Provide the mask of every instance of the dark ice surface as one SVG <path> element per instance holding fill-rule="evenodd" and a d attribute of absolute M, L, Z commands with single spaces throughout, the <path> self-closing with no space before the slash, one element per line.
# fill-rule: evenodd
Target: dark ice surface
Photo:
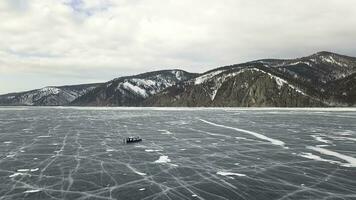
<path fill-rule="evenodd" d="M 0 199 L 143 199 L 262 199 L 356 199 L 356 109 L 188 109 L 130 108 L 85 108 L 37 107 L 0 107 Z M 123 144 L 123 139 L 131 135 L 143 137 L 143 142 L 134 144 Z"/>

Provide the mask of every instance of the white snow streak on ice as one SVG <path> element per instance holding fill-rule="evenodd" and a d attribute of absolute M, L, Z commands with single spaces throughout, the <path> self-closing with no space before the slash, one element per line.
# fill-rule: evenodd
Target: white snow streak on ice
<path fill-rule="evenodd" d="M 338 161 L 330 160 L 322 158 L 320 156 L 312 154 L 313 153 L 306 153 L 302 152 L 304 153 L 299 154 L 299 156 L 313 160 L 319 161 L 328 162 L 332 164 L 337 164 L 341 165 L 344 164 Z"/>
<path fill-rule="evenodd" d="M 139 175 L 144 176 L 147 174 L 145 173 L 140 172 L 128 164 L 127 163 L 127 167 L 135 173 Z"/>
<path fill-rule="evenodd" d="M 312 135 L 313 138 L 318 141 L 324 143 L 330 144 L 331 142 L 321 137 L 316 135 Z"/>
<path fill-rule="evenodd" d="M 247 175 L 244 174 L 236 173 L 224 171 L 218 171 L 217 174 L 223 176 L 236 176 L 243 177 Z"/>
<path fill-rule="evenodd" d="M 37 189 L 36 189 L 34 190 L 28 190 L 23 193 L 34 193 L 42 191 Z"/>
<path fill-rule="evenodd" d="M 159 152 L 163 150 L 157 150 L 149 149 L 144 150 L 147 152 Z"/>
<path fill-rule="evenodd" d="M 19 169 L 16 171 L 21 172 L 29 172 L 31 170 L 29 169 Z"/>
<path fill-rule="evenodd" d="M 162 133 L 161 134 L 165 135 L 169 135 L 173 134 L 173 133 L 167 130 L 157 130 Z"/>
<path fill-rule="evenodd" d="M 223 125 L 218 124 L 201 119 L 198 119 L 203 122 L 214 126 L 221 127 L 234 130 L 245 133 L 252 135 L 260 139 L 268 141 L 275 145 L 283 146 L 284 148 L 285 143 L 282 141 L 276 139 L 270 138 L 266 136 L 265 135 L 250 131 L 233 127 L 231 127 Z"/>
<path fill-rule="evenodd" d="M 341 140 L 352 141 L 356 141 L 356 138 L 344 137 L 333 137 L 331 136 L 329 137 L 335 140 Z"/>
<path fill-rule="evenodd" d="M 31 172 L 35 172 L 39 170 L 39 168 L 33 168 L 35 169 L 30 169 Z"/>
<path fill-rule="evenodd" d="M 18 176 L 23 176 L 28 174 L 25 173 L 15 173 L 9 176 L 10 178 Z"/>
<path fill-rule="evenodd" d="M 346 161 L 349 163 L 347 164 L 343 164 L 343 166 L 348 167 L 356 167 L 356 158 L 349 156 L 336 152 L 323 148 L 317 147 L 310 147 L 312 146 L 308 147 L 307 148 L 318 152 L 325 155 L 333 156 Z"/>

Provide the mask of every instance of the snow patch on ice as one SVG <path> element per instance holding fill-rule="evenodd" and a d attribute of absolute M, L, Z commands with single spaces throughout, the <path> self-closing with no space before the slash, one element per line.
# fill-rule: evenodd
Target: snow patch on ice
<path fill-rule="evenodd" d="M 154 161 L 156 163 L 168 163 L 172 161 L 167 157 L 169 156 L 160 156 L 158 160 Z"/>
<path fill-rule="evenodd" d="M 116 150 L 114 149 L 108 148 L 110 149 L 106 149 L 106 152 L 112 152 Z"/>

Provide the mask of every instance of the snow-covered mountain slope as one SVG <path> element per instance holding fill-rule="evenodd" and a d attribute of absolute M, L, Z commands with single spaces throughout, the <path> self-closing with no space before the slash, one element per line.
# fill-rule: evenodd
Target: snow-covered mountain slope
<path fill-rule="evenodd" d="M 346 77 L 356 72 L 356 58 L 354 58 L 337 54 L 328 52 L 320 52 L 310 56 L 296 59 L 286 60 L 266 60 L 254 61 L 259 62 L 268 67 L 276 69 L 284 73 L 287 73 L 294 76 L 298 76 L 303 78 L 307 81 L 313 83 L 320 83 L 324 84 L 331 81 Z"/>
<path fill-rule="evenodd" d="M 25 105 L 46 106 L 50 106 L 65 105 L 71 102 L 80 96 L 85 94 L 89 91 L 93 89 L 99 85 L 97 84 L 88 84 L 84 85 L 65 86 L 57 87 L 47 87 L 39 89 L 29 91 L 25 92 L 8 94 L 4 95 L 0 95 L 0 105 Z"/>
<path fill-rule="evenodd" d="M 21 93 L 4 95 L 0 95 L 0 105 L 66 105 L 89 106 L 233 106 L 260 106 L 289 107 L 330 106 L 356 106 L 356 58 L 346 56 L 328 52 L 320 52 L 310 56 L 294 59 L 283 60 L 271 59 L 258 60 L 245 63 L 216 68 L 201 74 L 194 74 L 179 70 L 164 70 L 145 73 L 133 76 L 121 77 L 102 84 L 75 86 L 51 87 Z"/>
<path fill-rule="evenodd" d="M 181 82 L 187 81 L 196 76 L 196 74 L 189 73 L 182 70 L 164 70 L 160 71 L 150 72 L 134 76 L 125 77 L 121 77 L 108 82 L 98 87 L 94 90 L 85 95 L 84 95 L 72 102 L 72 105 L 80 105 L 103 106 L 139 106 L 143 100 L 158 93 L 167 88 L 177 84 Z"/>
<path fill-rule="evenodd" d="M 354 81 L 351 77 L 356 73 L 356 58 L 349 57 L 327 52 L 321 52 L 310 56 L 298 59 L 284 60 L 275 60 L 271 59 L 254 61 L 242 64 L 221 67 L 207 72 L 197 77 L 182 84 L 171 87 L 157 95 L 149 98 L 145 102 L 147 106 L 294 106 L 351 106 L 356 104 L 355 92 L 350 91 L 351 86 Z M 338 87 L 342 82 L 344 86 Z"/>

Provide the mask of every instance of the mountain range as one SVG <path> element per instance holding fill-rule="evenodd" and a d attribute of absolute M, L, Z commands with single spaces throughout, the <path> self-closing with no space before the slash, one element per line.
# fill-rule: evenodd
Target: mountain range
<path fill-rule="evenodd" d="M 52 86 L 24 92 L 0 95 L 0 105 L 5 106 L 32 105 L 37 106 L 139 106 L 212 107 L 313 107 L 356 106 L 356 58 L 323 51 L 306 57 L 294 59 L 267 59 L 221 67 L 200 74 L 187 72 L 179 69 L 155 71 L 132 76 L 120 77 L 104 83 L 64 86 L 56 87 Z"/>

